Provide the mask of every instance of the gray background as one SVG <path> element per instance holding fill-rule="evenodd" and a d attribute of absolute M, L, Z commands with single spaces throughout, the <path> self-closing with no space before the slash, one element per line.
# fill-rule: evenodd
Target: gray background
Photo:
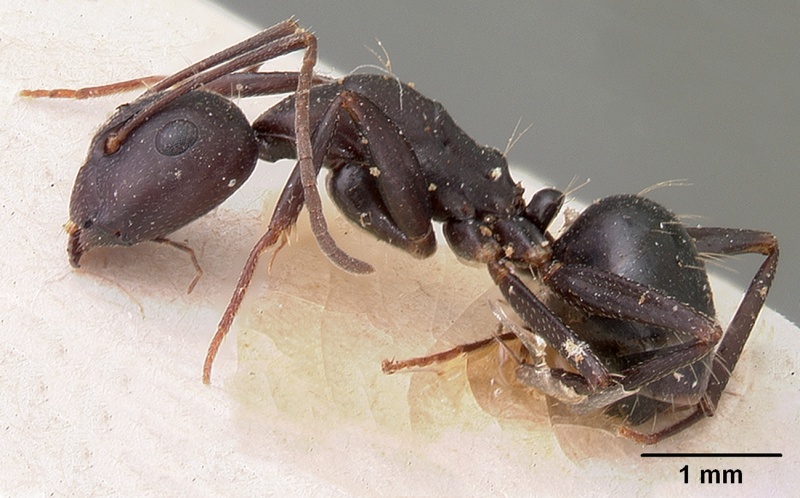
<path fill-rule="evenodd" d="M 695 215 L 687 223 L 760 229 L 774 232 L 781 241 L 781 265 L 768 304 L 800 323 L 798 213 L 800 141 L 800 5 L 796 2 L 705 1 L 651 2 L 622 1 L 568 2 L 529 1 L 516 3 L 418 0 L 401 2 L 347 1 L 340 2 L 228 0 L 219 2 L 254 23 L 266 26 L 293 15 L 318 35 L 322 60 L 345 73 L 360 65 L 378 63 L 366 46 L 379 50 L 375 37 L 379 38 L 390 55 L 394 71 L 402 80 L 414 82 L 422 93 L 443 103 L 461 127 L 478 141 L 503 149 L 518 119 L 533 126 L 511 151 L 510 162 L 528 166 L 542 179 L 564 189 L 573 177 L 592 182 L 574 195 L 586 201 L 616 193 L 634 193 L 664 180 L 688 179 L 692 186 L 659 189 L 649 195 L 679 214 Z M 748 255 L 722 261 L 724 276 L 745 285 L 761 260 Z"/>

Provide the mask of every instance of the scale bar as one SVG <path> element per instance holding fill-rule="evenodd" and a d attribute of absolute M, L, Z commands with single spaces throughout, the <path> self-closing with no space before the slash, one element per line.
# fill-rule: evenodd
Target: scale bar
<path fill-rule="evenodd" d="M 759 458 L 779 458 L 784 455 L 781 453 L 643 453 L 640 455 L 644 458 L 649 457 L 673 458 L 678 457 L 682 458 L 703 457 L 716 457 L 739 458 L 743 457 L 750 458 L 754 457 Z"/>

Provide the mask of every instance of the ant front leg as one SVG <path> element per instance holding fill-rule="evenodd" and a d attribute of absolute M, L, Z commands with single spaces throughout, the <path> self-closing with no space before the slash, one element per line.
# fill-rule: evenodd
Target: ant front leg
<path fill-rule="evenodd" d="M 303 196 L 302 201 L 308 209 L 312 230 L 321 249 L 331 261 L 347 271 L 354 273 L 369 273 L 373 270 L 371 266 L 344 253 L 330 236 L 322 210 L 321 200 L 315 183 L 321 162 L 315 166 L 309 113 L 311 88 L 314 84 L 331 82 L 326 78 L 315 78 L 313 70 L 317 60 L 317 41 L 314 35 L 300 28 L 291 20 L 268 29 L 259 36 L 275 39 L 254 53 L 267 52 L 272 57 L 304 47 L 303 61 L 299 72 L 277 73 L 243 73 L 233 74 L 223 71 L 228 64 L 223 64 L 215 81 L 210 80 L 213 88 L 232 95 L 240 93 L 244 96 L 279 93 L 295 89 L 295 116 L 294 120 L 295 144 Z M 224 59 L 229 56 L 228 51 L 235 53 L 240 50 L 237 45 L 213 57 Z M 229 62 L 237 67 L 242 67 L 244 55 Z M 324 149 L 318 153 L 324 157 Z M 210 63 L 216 63 L 211 57 Z M 179 72 L 176 77 L 183 76 Z M 296 86 L 291 85 L 296 81 Z"/>
<path fill-rule="evenodd" d="M 235 290 L 219 324 L 215 335 L 209 347 L 203 370 L 203 380 L 206 384 L 210 383 L 211 367 L 221 344 L 227 334 L 240 307 L 259 261 L 261 254 L 274 245 L 294 226 L 304 205 L 308 205 L 306 183 L 303 179 L 303 163 L 299 159 L 278 200 L 267 231 L 252 249 L 241 273 Z M 313 132 L 311 149 L 312 173 L 315 180 L 321 168 L 326 153 L 337 130 L 340 120 L 347 119 L 345 111 L 347 96 L 344 92 L 335 98 L 326 110 Z M 395 156 L 379 148 L 373 154 L 378 157 L 392 157 L 399 160 L 399 164 L 407 169 L 412 168 L 416 161 L 409 149 L 403 147 L 402 140 L 395 129 L 395 133 L 389 133 L 382 137 L 378 137 L 368 131 L 364 131 L 372 145 L 382 144 L 386 148 L 398 152 Z M 355 271 L 331 257 L 330 251 L 340 251 L 333 241 L 322 240 L 318 239 L 321 249 L 336 263 L 351 271 Z M 385 167 L 386 178 L 399 181 L 393 167 Z M 364 197 L 370 190 L 361 187 L 350 198 Z M 430 238 L 435 242 L 429 215 L 423 218 L 425 226 L 430 228 Z M 412 235 L 421 231 L 412 224 L 406 223 L 400 230 L 410 229 Z M 366 266 L 368 271 L 372 271 L 372 267 L 343 253 L 343 257 Z M 371 117 L 361 115 L 368 123 L 372 123 Z M 321 223 L 327 235 L 324 219 L 316 220 Z M 389 189 L 384 178 L 383 189 Z M 342 193 L 340 200 L 347 197 Z M 399 216 L 400 221 L 407 219 Z M 317 214 L 311 213 L 313 219 Z"/>
<path fill-rule="evenodd" d="M 436 245 L 435 237 L 429 237 L 420 243 L 409 238 L 397 224 L 385 205 L 379 185 L 367 166 L 355 164 L 347 164 L 335 167 L 328 177 L 328 189 L 330 194 L 340 211 L 353 222 L 379 239 L 400 248 L 416 257 L 423 258 L 429 256 L 435 251 Z"/>
<path fill-rule="evenodd" d="M 203 382 L 209 385 L 212 365 L 224 338 L 228 333 L 244 298 L 246 291 L 250 284 L 261 256 L 264 252 L 284 238 L 296 223 L 305 203 L 305 190 L 302 179 L 302 164 L 298 161 L 281 193 L 274 210 L 267 231 L 252 248 L 243 268 L 233 294 L 219 323 L 215 334 L 209 346 L 203 369 Z M 335 130 L 339 107 L 330 106 L 314 132 L 312 150 L 312 171 L 315 178 L 319 171 L 328 145 Z"/>
<path fill-rule="evenodd" d="M 338 247 L 330 235 L 322 210 L 322 204 L 316 185 L 317 176 L 321 162 L 321 156 L 316 166 L 314 163 L 313 148 L 311 140 L 310 117 L 310 90 L 312 85 L 313 71 L 317 58 L 316 37 L 304 31 L 307 35 L 306 40 L 306 48 L 295 94 L 295 143 L 305 204 L 308 210 L 312 229 L 320 248 L 332 262 L 349 272 L 363 274 L 372 272 L 373 268 L 369 265 L 348 255 Z M 327 137 L 321 140 L 326 143 L 331 139 Z M 318 150 L 323 155 L 325 150 Z"/>
<path fill-rule="evenodd" d="M 209 346 L 203 368 L 203 382 L 208 385 L 211 381 L 211 369 L 216 356 L 223 341 L 230 329 L 252 279 L 261 256 L 265 251 L 282 239 L 296 222 L 303 207 L 303 188 L 300 176 L 300 169 L 298 164 L 293 170 L 286 185 L 282 191 L 272 217 L 267 231 L 252 248 L 241 272 L 234 292 L 221 318 L 214 336 Z"/>
<path fill-rule="evenodd" d="M 368 144 L 372 163 L 368 165 L 351 164 L 335 165 L 329 177 L 328 186 L 334 201 L 346 216 L 381 240 L 388 242 L 420 258 L 428 257 L 435 251 L 436 241 L 431 222 L 431 208 L 426 181 L 416 157 L 397 127 L 374 103 L 354 92 L 344 91 L 334 101 L 332 107 L 341 105 L 351 119 L 356 129 Z"/>

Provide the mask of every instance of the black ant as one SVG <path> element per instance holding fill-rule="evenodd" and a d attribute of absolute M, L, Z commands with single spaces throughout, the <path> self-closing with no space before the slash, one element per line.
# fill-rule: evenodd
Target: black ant
<path fill-rule="evenodd" d="M 85 165 L 79 171 L 71 198 L 68 253 L 74 267 L 85 252 L 102 245 L 130 245 L 147 240 L 159 240 L 217 206 L 247 180 L 259 158 L 272 162 L 289 157 L 299 159 L 278 200 L 267 231 L 252 249 L 207 354 L 202 380 L 209 384 L 212 362 L 237 313 L 262 252 L 284 240 L 306 205 L 319 246 L 332 262 L 349 272 L 368 273 L 373 267 L 340 251 L 329 235 L 315 184 L 321 167 L 329 168 L 328 191 L 343 214 L 363 229 L 421 259 L 431 255 L 437 246 L 431 221 L 441 221 L 448 244 L 463 259 L 486 264 L 493 279 L 526 327 L 512 329 L 534 358 L 541 358 L 542 342 L 566 362 L 567 368 L 542 367 L 540 360 L 517 367 L 518 380 L 580 410 L 605 409 L 633 422 L 641 422 L 674 405 L 689 406 L 689 415 L 652 435 L 623 429 L 625 435 L 649 444 L 678 432 L 714 412 L 768 293 L 778 262 L 778 240 L 767 232 L 721 228 L 686 228 L 666 209 L 642 196 L 622 195 L 605 198 L 588 207 L 557 239 L 547 230 L 562 205 L 564 194 L 554 189 L 540 190 L 526 204 L 521 186 L 512 181 L 504 154 L 478 144 L 456 125 L 442 106 L 389 76 L 362 74 L 336 79 L 314 76 L 316 38 L 289 19 L 158 82 L 138 99 L 119 108 L 93 139 Z M 765 256 L 725 334 L 716 320 L 711 291 L 701 254 L 759 253 Z M 249 125 L 240 110 L 225 97 L 292 93 Z M 303 48 L 302 70 L 288 73 L 260 72 L 253 68 L 268 60 Z M 531 291 L 516 273 L 532 275 L 549 290 L 547 300 Z M 414 361 L 384 364 L 389 372 Z"/>

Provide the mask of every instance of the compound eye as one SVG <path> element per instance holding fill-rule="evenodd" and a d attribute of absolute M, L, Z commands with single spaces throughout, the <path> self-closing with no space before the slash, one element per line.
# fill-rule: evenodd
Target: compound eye
<path fill-rule="evenodd" d="M 170 122 L 161 127 L 156 134 L 156 148 L 161 155 L 170 156 L 177 156 L 188 150 L 197 141 L 198 133 L 197 126 L 193 123 L 184 119 L 179 119 Z"/>

